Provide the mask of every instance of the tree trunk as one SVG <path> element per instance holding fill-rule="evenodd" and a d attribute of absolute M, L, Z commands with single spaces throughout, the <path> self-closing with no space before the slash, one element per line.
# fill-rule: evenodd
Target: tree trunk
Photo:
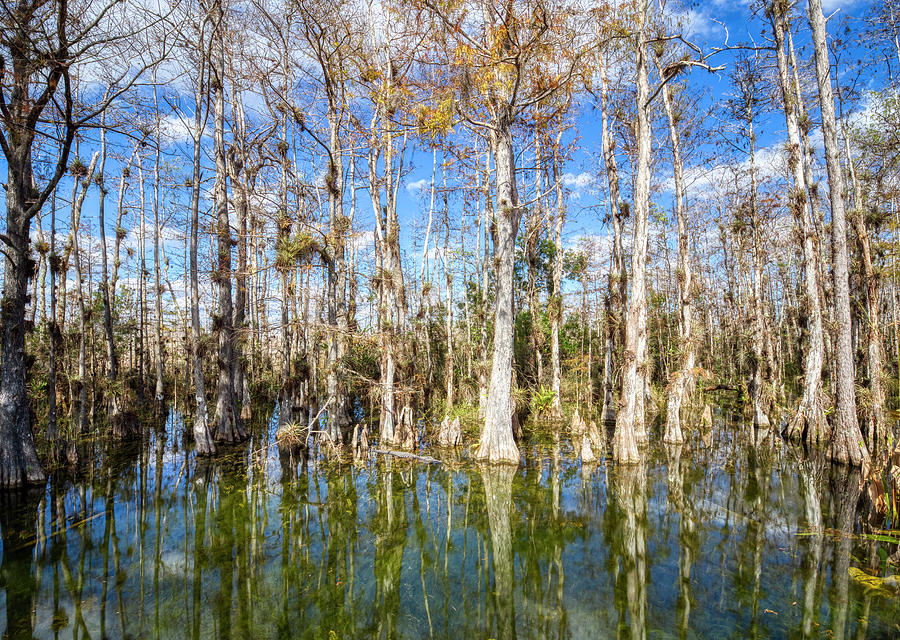
<path fill-rule="evenodd" d="M 679 444 L 684 442 L 680 421 L 680 410 L 683 402 L 689 398 L 694 384 L 694 376 L 693 372 L 695 357 L 692 330 L 692 290 L 693 280 L 689 253 L 685 206 L 685 190 L 679 133 L 668 84 L 663 87 L 662 95 L 668 122 L 673 154 L 673 165 L 675 188 L 675 205 L 678 235 L 678 264 L 676 275 L 679 309 L 678 322 L 679 339 L 678 353 L 681 360 L 679 369 L 673 373 L 669 383 L 665 432 L 663 439 L 666 443 Z"/>
<path fill-rule="evenodd" d="M 206 71 L 206 56 L 200 55 L 197 82 L 195 94 L 195 116 L 194 121 L 191 208 L 190 251 L 190 297 L 192 374 L 194 387 L 195 407 L 193 430 L 196 451 L 198 455 L 213 455 L 216 451 L 212 431 L 209 424 L 202 357 L 199 303 L 198 263 L 200 182 L 201 144 L 204 119 L 202 106 L 205 93 Z M 206 20 L 201 20 L 199 35 L 200 48 L 205 47 L 204 40 Z M 208 111 L 208 95 L 205 107 Z"/>
<path fill-rule="evenodd" d="M 866 316 L 863 320 L 866 328 L 866 354 L 868 374 L 869 397 L 868 427 L 866 431 L 867 443 L 873 455 L 881 451 L 888 453 L 890 430 L 887 425 L 885 412 L 886 402 L 882 370 L 883 352 L 879 313 L 880 283 L 873 264 L 870 237 L 867 227 L 863 193 L 857 175 L 848 137 L 844 130 L 844 146 L 847 164 L 853 187 L 854 207 L 851 213 L 852 223 L 859 246 L 866 292 Z"/>
<path fill-rule="evenodd" d="M 632 286 L 627 315 L 624 359 L 623 388 L 613 441 L 613 455 L 616 462 L 629 463 L 639 462 L 640 457 L 637 447 L 638 440 L 645 431 L 643 408 L 645 387 L 643 374 L 647 363 L 640 359 L 646 350 L 646 324 L 647 320 L 646 275 L 649 211 L 651 128 L 648 100 L 649 96 L 649 84 L 647 64 L 646 22 L 648 5 L 647 0 L 641 0 L 639 4 L 636 43 L 637 109 L 637 149 L 634 205 L 635 203 L 634 243 L 632 259 Z"/>
<path fill-rule="evenodd" d="M 525 258 L 527 265 L 527 290 L 530 324 L 529 339 L 534 370 L 534 386 L 541 387 L 543 379 L 543 362 L 541 350 L 543 341 L 539 308 L 540 304 L 537 283 L 537 263 L 543 231 L 544 209 L 542 170 L 542 154 L 540 142 L 540 132 L 535 133 L 535 164 L 536 168 L 535 189 L 537 196 L 534 206 L 526 223 L 525 252 Z"/>
<path fill-rule="evenodd" d="M 215 203 L 217 218 L 217 265 L 213 280 L 218 285 L 218 309 L 214 324 L 218 337 L 218 376 L 216 409 L 214 421 L 216 440 L 230 443 L 243 441 L 247 434 L 238 414 L 234 388 L 234 368 L 235 362 L 231 270 L 231 239 L 226 186 L 227 174 L 226 155 L 224 137 L 224 12 L 221 0 L 216 0 L 214 7 L 213 57 L 211 78 L 214 100 L 214 152 L 216 168 Z"/>
<path fill-rule="evenodd" d="M 30 167 L 14 167 L 14 163 L 9 163 L 8 173 L 6 238 L 4 243 L 5 261 L 4 282 L 0 328 L 0 351 L 2 358 L 0 369 L 0 487 L 12 487 L 30 483 L 42 483 L 46 478 L 37 456 L 33 440 L 30 409 L 27 394 L 25 340 L 25 311 L 28 294 L 28 281 L 33 273 L 34 263 L 30 255 L 30 217 L 24 189 L 20 187 L 17 172 L 26 171 L 30 175 Z M 32 184 L 29 175 L 28 188 Z"/>
<path fill-rule="evenodd" d="M 86 363 L 87 317 L 88 313 L 83 286 L 83 276 L 79 240 L 82 208 L 88 191 L 93 180 L 99 156 L 99 152 L 93 154 L 86 176 L 82 177 L 75 176 L 76 185 L 81 182 L 81 190 L 76 199 L 72 204 L 71 215 L 71 223 L 72 253 L 74 261 L 76 276 L 76 291 L 79 310 L 79 344 L 77 390 L 78 394 L 78 405 L 77 424 L 79 433 L 85 433 L 87 429 L 87 368 Z"/>
<path fill-rule="evenodd" d="M 145 391 L 146 347 L 145 337 L 146 333 L 146 281 L 145 246 L 146 218 L 146 204 L 145 183 L 143 171 L 143 159 L 141 158 L 138 164 L 138 174 L 140 197 L 140 213 L 138 235 L 138 261 L 136 266 L 138 283 L 137 290 L 138 323 L 137 332 L 137 366 L 138 370 L 137 393 L 139 403 L 143 404 Z"/>
<path fill-rule="evenodd" d="M 803 439 L 815 446 L 824 445 L 827 427 L 821 379 L 824 353 L 824 344 L 819 277 L 818 254 L 815 244 L 816 238 L 808 195 L 808 186 L 804 169 L 796 96 L 792 92 L 789 76 L 785 41 L 786 17 L 775 2 L 770 9 L 770 17 L 773 27 L 780 85 L 788 135 L 789 166 L 793 177 L 794 187 L 789 195 L 789 206 L 798 224 L 802 238 L 803 264 L 808 311 L 809 333 L 805 359 L 803 391 L 797 412 L 786 429 L 787 437 L 797 440 Z"/>
<path fill-rule="evenodd" d="M 492 368 L 484 423 L 481 433 L 480 444 L 475 454 L 476 459 L 492 462 L 519 464 L 519 453 L 513 434 L 511 382 L 513 361 L 514 323 L 514 266 L 516 237 L 521 216 L 515 174 L 515 156 L 512 137 L 510 113 L 500 113 L 495 122 L 496 128 L 491 131 L 491 142 L 495 156 L 497 200 L 496 224 L 497 230 L 495 253 L 497 258 L 496 299 Z"/>
<path fill-rule="evenodd" d="M 157 96 L 157 90 L 154 73 L 154 86 L 153 91 L 157 122 L 156 154 L 154 166 L 154 230 L 153 234 L 154 250 L 154 266 L 155 334 L 155 339 L 157 352 L 155 362 L 155 400 L 159 410 L 164 400 L 164 373 L 165 345 L 163 341 L 162 326 L 162 298 L 160 248 L 160 178 L 161 140 L 159 126 L 159 116 Z"/>
<path fill-rule="evenodd" d="M 486 153 L 486 162 L 483 174 L 478 174 L 485 201 L 485 206 L 482 216 L 482 223 L 479 229 L 479 236 L 482 242 L 482 251 L 478 252 L 480 267 L 478 275 L 481 301 L 481 325 L 479 346 L 480 360 L 478 368 L 479 403 L 479 417 L 486 416 L 489 387 L 489 382 L 487 374 L 488 362 L 488 297 L 489 277 L 491 260 L 488 247 L 489 229 L 494 223 L 494 215 L 493 196 L 490 189 L 490 169 L 492 150 L 490 144 Z"/>
<path fill-rule="evenodd" d="M 343 162 L 339 131 L 338 113 L 335 104 L 329 104 L 327 116 L 329 127 L 329 154 L 326 187 L 328 194 L 330 261 L 327 282 L 327 308 L 329 331 L 328 337 L 326 386 L 328 409 L 327 434 L 336 445 L 342 443 L 350 428 L 349 400 L 346 392 L 341 363 L 347 348 L 347 328 L 346 288 L 347 280 L 345 252 L 346 247 L 347 219 L 343 214 Z"/>
<path fill-rule="evenodd" d="M 393 289 L 388 282 L 389 275 L 385 265 L 390 263 L 387 238 L 385 230 L 386 224 L 377 177 L 377 168 L 380 146 L 375 142 L 369 156 L 369 168 L 370 190 L 375 218 L 375 262 L 378 305 L 377 322 L 382 347 L 380 367 L 381 375 L 381 392 L 379 442 L 382 446 L 396 446 L 400 442 L 395 393 L 396 364 L 395 359 L 395 327 L 391 319 L 394 306 L 392 301 Z M 432 180 L 432 206 L 433 208 L 434 177 L 433 171 Z"/>
<path fill-rule="evenodd" d="M 107 370 L 109 382 L 107 389 L 107 406 L 108 420 L 112 421 L 118 418 L 121 408 L 121 394 L 117 386 L 118 376 L 118 360 L 114 338 L 112 318 L 112 307 L 115 297 L 115 292 L 110 289 L 105 223 L 105 199 L 108 193 L 105 184 L 106 138 L 105 122 L 101 129 L 100 193 L 98 208 L 101 261 L 101 296 L 103 304 L 103 325 L 108 364 Z"/>
<path fill-rule="evenodd" d="M 869 466 L 870 457 L 859 428 L 856 411 L 855 388 L 851 339 L 851 320 L 849 290 L 849 274 L 843 176 L 839 158 L 834 103 L 830 74 L 830 65 L 826 39 L 826 30 L 821 0 L 809 0 L 809 17 L 815 53 L 816 70 L 819 92 L 832 217 L 832 239 L 835 319 L 837 324 L 835 349 L 836 367 L 834 384 L 837 400 L 834 418 L 830 456 L 834 461 L 855 466 Z"/>
<path fill-rule="evenodd" d="M 454 378 L 455 366 L 455 359 L 453 329 L 453 278 L 449 254 L 450 248 L 450 226 L 449 193 L 446 182 L 447 165 L 445 157 L 442 166 L 443 190 L 443 202 L 445 230 L 443 257 L 443 267 L 445 280 L 446 296 L 445 314 L 446 354 L 445 376 L 446 388 L 446 406 L 449 408 L 453 406 L 455 399 L 455 383 Z"/>
<path fill-rule="evenodd" d="M 753 353 L 752 378 L 749 389 L 753 414 L 753 427 L 758 430 L 768 429 L 770 422 L 764 403 L 764 386 L 769 380 L 765 372 L 764 353 L 765 323 L 764 301 L 762 294 L 763 277 L 762 264 L 762 234 L 758 200 L 758 184 L 756 162 L 755 135 L 753 129 L 753 120 L 756 115 L 751 112 L 752 106 L 747 105 L 747 121 L 749 129 L 750 191 L 752 250 L 753 276 L 752 280 L 753 326 Z"/>
<path fill-rule="evenodd" d="M 552 304 L 547 304 L 551 331 L 551 388 L 554 395 L 551 407 L 551 415 L 557 418 L 563 418 L 561 400 L 561 369 L 560 346 L 560 330 L 562 319 L 562 291 L 561 286 L 564 254 L 562 250 L 562 229 L 565 222 L 566 210 L 563 194 L 563 188 L 559 173 L 559 167 L 560 163 L 558 149 L 560 136 L 558 136 L 553 148 L 553 156 L 554 178 L 556 182 L 555 194 L 556 198 L 556 210 L 554 232 L 554 243 L 555 249 L 552 276 Z M 542 158 L 539 166 L 543 170 L 544 163 Z"/>
<path fill-rule="evenodd" d="M 609 106 L 607 74 L 605 61 L 601 60 L 600 65 L 601 93 L 601 138 L 602 152 L 608 180 L 610 209 L 613 232 L 613 242 L 606 304 L 607 308 L 603 382 L 603 402 L 601 412 L 601 419 L 606 426 L 615 426 L 616 414 L 614 398 L 615 344 L 624 344 L 624 310 L 627 298 L 627 282 L 624 264 L 624 251 L 622 235 L 622 223 L 624 216 L 621 207 L 618 172 L 615 154 L 614 141 L 609 130 L 608 117 Z"/>
<path fill-rule="evenodd" d="M 247 248 L 249 201 L 253 179 L 247 166 L 248 158 L 246 146 L 246 129 L 244 109 L 240 89 L 232 83 L 235 96 L 233 101 L 232 110 L 236 130 L 233 148 L 234 152 L 229 164 L 231 181 L 234 193 L 234 205 L 239 225 L 237 244 L 238 269 L 236 279 L 236 287 L 234 317 L 234 327 L 240 338 L 235 343 L 235 394 L 241 396 L 241 408 L 240 419 L 246 423 L 252 417 L 249 379 L 246 368 L 245 347 L 247 343 L 246 335 L 248 263 Z"/>
<path fill-rule="evenodd" d="M 59 257 L 56 253 L 56 193 L 54 189 L 51 202 L 51 221 L 49 261 L 50 269 L 50 311 L 48 379 L 47 387 L 48 403 L 48 414 L 47 437 L 51 443 L 52 455 L 55 459 L 57 448 L 57 441 L 59 436 L 57 420 L 57 353 L 59 342 L 59 328 L 57 324 L 56 295 Z"/>

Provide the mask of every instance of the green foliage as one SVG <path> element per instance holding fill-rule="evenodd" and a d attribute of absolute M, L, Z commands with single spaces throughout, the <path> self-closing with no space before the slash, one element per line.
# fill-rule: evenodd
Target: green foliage
<path fill-rule="evenodd" d="M 341 361 L 341 366 L 347 375 L 348 389 L 358 396 L 364 396 L 380 379 L 380 350 L 374 339 L 359 337 L 350 342 L 348 351 Z"/>
<path fill-rule="evenodd" d="M 563 262 L 563 270 L 567 277 L 573 279 L 580 281 L 586 274 L 586 270 L 588 265 L 588 258 L 584 252 L 575 250 L 565 251 Z"/>
<path fill-rule="evenodd" d="M 548 414 L 556 397 L 556 393 L 549 388 L 542 385 L 531 393 L 530 407 L 532 414 L 538 417 L 542 417 Z"/>
<path fill-rule="evenodd" d="M 314 240 L 309 232 L 301 232 L 293 236 L 281 236 L 276 243 L 276 247 L 275 268 L 281 270 L 286 270 L 309 261 L 312 256 L 319 252 L 321 248 L 318 243 Z"/>

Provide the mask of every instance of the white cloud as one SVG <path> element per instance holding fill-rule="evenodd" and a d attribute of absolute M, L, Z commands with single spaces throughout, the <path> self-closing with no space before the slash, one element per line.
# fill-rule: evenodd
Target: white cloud
<path fill-rule="evenodd" d="M 430 186 L 430 180 L 424 179 L 424 178 L 413 182 L 407 183 L 405 188 L 409 193 L 414 194 L 420 192 L 424 190 Z"/>
<path fill-rule="evenodd" d="M 594 176 L 586 172 L 582 172 L 576 175 L 568 172 L 562 175 L 563 184 L 567 187 L 581 190 L 589 187 L 595 183 L 596 179 Z"/>
<path fill-rule="evenodd" d="M 180 116 L 172 112 L 161 119 L 160 126 L 160 132 L 167 142 L 177 144 L 187 143 L 193 141 L 194 127 L 193 117 L 189 115 Z"/>
<path fill-rule="evenodd" d="M 685 35 L 692 38 L 712 39 L 724 34 L 724 30 L 719 22 L 716 22 L 707 11 L 692 8 L 675 14 L 675 18 L 680 25 Z"/>

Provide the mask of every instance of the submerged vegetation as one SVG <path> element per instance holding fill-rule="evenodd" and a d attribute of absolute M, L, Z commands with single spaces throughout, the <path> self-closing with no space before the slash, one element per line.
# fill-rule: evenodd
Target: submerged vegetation
<path fill-rule="evenodd" d="M 587 5 L 574 1 L 276 0 L 171 2 L 18 0 L 0 15 L 0 138 L 5 166 L 0 323 L 0 515 L 8 635 L 163 635 L 324 636 L 590 636 L 599 626 L 631 633 L 790 635 L 895 635 L 900 555 L 900 274 L 899 5 L 885 0 L 825 19 L 821 0 L 798 4 L 777 0 L 702 9 L 645 0 Z"/>

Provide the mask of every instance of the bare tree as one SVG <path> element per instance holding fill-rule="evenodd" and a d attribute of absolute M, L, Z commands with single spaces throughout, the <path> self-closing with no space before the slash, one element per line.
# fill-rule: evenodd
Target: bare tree
<path fill-rule="evenodd" d="M 809 20 L 814 48 L 816 68 L 832 217 L 833 286 L 836 323 L 836 378 L 834 382 L 836 393 L 836 406 L 833 420 L 830 457 L 837 462 L 857 466 L 867 466 L 870 462 L 870 456 L 859 428 L 856 410 L 854 365 L 851 338 L 851 322 L 849 287 L 849 262 L 847 246 L 847 228 L 844 195 L 844 181 L 837 136 L 837 129 L 824 15 L 821 0 L 809 0 Z"/>

